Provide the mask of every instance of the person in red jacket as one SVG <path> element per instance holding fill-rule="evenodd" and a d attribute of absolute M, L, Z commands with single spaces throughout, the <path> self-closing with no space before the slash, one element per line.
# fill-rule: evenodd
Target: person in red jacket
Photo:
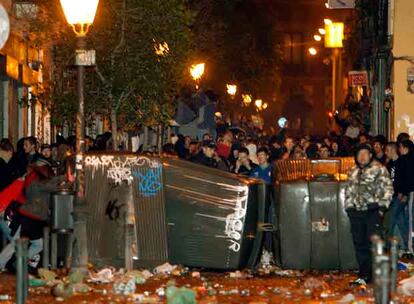
<path fill-rule="evenodd" d="M 28 167 L 28 174 L 23 178 L 14 183 L 0 195 L 0 208 L 7 208 L 6 214 L 11 217 L 11 222 L 10 226 L 13 237 L 12 242 L 6 246 L 0 254 L 0 269 L 5 267 L 14 272 L 14 243 L 17 238 L 24 237 L 30 239 L 29 254 L 29 259 L 32 259 L 42 251 L 43 245 L 43 229 L 49 218 L 49 198 L 50 192 L 56 191 L 60 182 L 64 181 L 64 177 L 54 178 L 54 174 L 50 165 L 47 161 L 40 159 L 35 164 Z M 1 196 L 6 199 L 1 202 Z M 7 200 L 11 200 L 10 201 L 7 207 Z"/>

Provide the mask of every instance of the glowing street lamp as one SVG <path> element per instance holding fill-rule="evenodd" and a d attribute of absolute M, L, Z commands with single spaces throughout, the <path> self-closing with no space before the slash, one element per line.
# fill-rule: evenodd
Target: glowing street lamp
<path fill-rule="evenodd" d="M 314 35 L 313 37 L 315 41 L 319 41 L 318 42 L 322 40 L 322 37 L 319 35 Z"/>
<path fill-rule="evenodd" d="M 205 63 L 198 63 L 200 64 L 195 64 L 190 67 L 190 73 L 192 77 L 196 83 L 196 89 L 200 88 L 198 84 L 205 71 Z"/>
<path fill-rule="evenodd" d="M 325 35 L 326 34 L 326 30 L 322 28 L 319 28 L 318 31 L 320 35 Z"/>
<path fill-rule="evenodd" d="M 331 25 L 333 23 L 331 19 L 324 19 L 324 24 L 327 25 Z"/>
<path fill-rule="evenodd" d="M 72 28 L 77 37 L 76 63 L 77 67 L 77 78 L 78 108 L 76 119 L 76 162 L 75 166 L 76 174 L 76 198 L 75 202 L 76 206 L 74 213 L 74 235 L 75 241 L 78 245 L 77 255 L 72 258 L 72 269 L 79 269 L 84 272 L 87 272 L 88 257 L 86 229 L 86 215 L 84 210 L 86 205 L 84 191 L 84 176 L 83 157 L 85 150 L 84 141 L 85 133 L 84 98 L 84 82 L 85 66 L 94 65 L 95 56 L 95 52 L 85 50 L 86 44 L 85 37 L 95 18 L 99 0 L 60 0 L 61 5 L 67 21 Z"/>
<path fill-rule="evenodd" d="M 343 46 L 344 32 L 344 23 L 330 23 L 332 24 L 327 24 L 325 28 L 326 33 L 325 38 L 325 47 L 330 48 L 342 48 Z"/>
<path fill-rule="evenodd" d="M 268 104 L 266 103 L 265 102 L 262 106 L 263 111 L 264 110 L 268 108 Z"/>
<path fill-rule="evenodd" d="M 252 96 L 249 94 L 242 94 L 242 99 L 245 106 L 249 106 L 251 104 L 252 100 Z"/>
<path fill-rule="evenodd" d="M 234 98 L 237 92 L 237 85 L 232 84 L 228 84 L 226 85 L 227 89 L 227 93 L 233 98 Z"/>
<path fill-rule="evenodd" d="M 309 54 L 312 56 L 318 55 L 316 54 L 318 53 L 316 48 L 312 47 L 308 49 Z"/>
<path fill-rule="evenodd" d="M 190 71 L 192 78 L 196 81 L 200 80 L 204 73 L 205 69 L 205 64 L 203 63 L 199 63 L 201 64 L 195 64 L 191 66 Z"/>
<path fill-rule="evenodd" d="M 85 36 L 94 20 L 98 6 L 99 0 L 60 0 L 61 5 L 68 23 L 72 26 L 73 29 L 77 36 Z"/>
<path fill-rule="evenodd" d="M 263 100 L 261 99 L 257 99 L 256 101 L 255 99 L 255 104 L 258 109 L 261 109 L 263 104 Z"/>

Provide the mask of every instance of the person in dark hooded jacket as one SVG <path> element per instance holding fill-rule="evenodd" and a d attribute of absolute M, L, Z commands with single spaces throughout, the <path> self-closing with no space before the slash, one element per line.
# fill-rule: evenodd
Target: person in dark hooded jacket
<path fill-rule="evenodd" d="M 389 206 L 393 196 L 393 183 L 386 168 L 374 159 L 374 153 L 370 145 L 363 144 L 356 149 L 355 158 L 356 166 L 348 173 L 348 184 L 345 190 L 345 208 L 348 214 L 351 225 L 351 231 L 357 259 L 359 266 L 359 278 L 352 283 L 357 284 L 364 285 L 372 281 L 371 243 L 370 240 L 373 235 L 382 235 L 383 229 L 382 216 Z"/>

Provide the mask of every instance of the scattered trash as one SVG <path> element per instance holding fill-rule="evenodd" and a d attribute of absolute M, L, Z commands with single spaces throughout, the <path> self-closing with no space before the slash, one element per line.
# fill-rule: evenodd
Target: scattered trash
<path fill-rule="evenodd" d="M 310 289 L 305 289 L 304 291 L 304 295 L 307 296 L 311 296 L 312 294 L 312 290 Z"/>
<path fill-rule="evenodd" d="M 196 293 L 192 290 L 184 287 L 180 288 L 178 288 L 174 286 L 169 286 L 166 291 L 167 301 L 168 304 L 196 304 Z"/>
<path fill-rule="evenodd" d="M 55 281 L 57 277 L 57 274 L 54 272 L 47 269 L 40 268 L 39 270 L 38 268 L 38 273 L 41 280 L 43 280 L 47 283 L 50 283 Z"/>
<path fill-rule="evenodd" d="M 124 278 L 122 278 L 117 281 L 115 281 L 113 285 L 113 289 L 115 294 L 120 294 L 127 295 L 134 294 L 136 289 L 135 279 L 134 278 L 130 278 L 126 279 Z"/>
<path fill-rule="evenodd" d="M 274 263 L 273 254 L 270 252 L 264 249 L 261 257 L 261 261 L 260 262 L 262 266 L 269 266 L 273 264 Z"/>
<path fill-rule="evenodd" d="M 194 278 L 200 278 L 201 274 L 200 276 L 200 272 L 195 271 L 193 272 L 192 272 L 191 276 Z"/>
<path fill-rule="evenodd" d="M 408 296 L 414 296 L 414 276 L 411 277 L 406 279 L 399 282 L 400 287 L 399 285 L 398 291 L 402 294 Z"/>
<path fill-rule="evenodd" d="M 242 272 L 238 271 L 234 271 L 236 272 L 232 272 L 229 274 L 230 278 L 234 278 L 239 279 L 246 277 L 245 276 Z"/>
<path fill-rule="evenodd" d="M 1 295 L 0 296 L 0 301 L 7 301 L 11 299 L 11 297 L 7 294 L 3 294 Z"/>
<path fill-rule="evenodd" d="M 165 297 L 166 293 L 165 294 L 165 289 L 162 287 L 158 288 L 155 292 L 159 297 Z"/>
<path fill-rule="evenodd" d="M 73 290 L 71 286 L 66 285 L 62 282 L 61 282 L 57 284 L 52 288 L 52 295 L 56 297 L 57 298 L 67 298 L 73 295 Z"/>
<path fill-rule="evenodd" d="M 339 300 L 339 302 L 337 303 L 344 304 L 353 303 L 356 299 L 354 295 L 352 294 L 348 294 L 344 296 Z"/>
<path fill-rule="evenodd" d="M 144 278 L 148 280 L 148 279 L 152 277 L 153 275 L 150 271 L 146 270 L 143 270 L 142 272 L 141 270 L 141 274 L 145 277 Z"/>
<path fill-rule="evenodd" d="M 278 268 L 278 269 L 273 271 L 274 274 L 281 277 L 303 277 L 303 273 L 299 271 L 291 270 L 282 270 Z"/>
<path fill-rule="evenodd" d="M 148 275 L 143 274 L 143 272 L 138 271 L 134 270 L 133 271 L 129 271 L 126 275 L 135 280 L 135 283 L 140 285 L 145 284 L 146 281 L 148 277 Z"/>
<path fill-rule="evenodd" d="M 84 279 L 85 276 L 81 269 L 77 269 L 69 275 L 69 281 L 71 284 L 75 284 L 82 283 Z"/>
<path fill-rule="evenodd" d="M 157 274 L 171 274 L 175 269 L 176 271 L 177 267 L 176 265 L 172 265 L 168 263 L 166 263 L 159 266 L 158 266 L 154 269 L 154 273 Z"/>
<path fill-rule="evenodd" d="M 304 285 L 305 288 L 310 290 L 319 289 L 325 290 L 330 288 L 328 284 L 321 280 L 316 278 L 309 278 L 305 280 Z"/>
<path fill-rule="evenodd" d="M 90 281 L 96 283 L 111 283 L 114 277 L 112 269 L 106 268 L 104 269 L 103 269 L 97 273 L 95 273 L 95 274 L 91 272 L 89 273 Z"/>
<path fill-rule="evenodd" d="M 70 286 L 70 288 L 72 288 L 73 293 L 87 293 L 91 291 L 92 290 L 87 284 L 83 283 L 72 284 L 74 285 Z"/>
<path fill-rule="evenodd" d="M 41 279 L 33 278 L 29 278 L 29 287 L 41 287 L 47 285 L 47 282 L 45 280 Z"/>

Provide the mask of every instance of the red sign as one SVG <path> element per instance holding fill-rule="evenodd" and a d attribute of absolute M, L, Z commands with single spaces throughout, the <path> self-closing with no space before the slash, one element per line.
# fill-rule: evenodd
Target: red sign
<path fill-rule="evenodd" d="M 368 86 L 368 75 L 367 71 L 350 71 L 348 75 L 349 82 L 349 86 L 354 86 L 352 87 L 359 86 Z"/>

